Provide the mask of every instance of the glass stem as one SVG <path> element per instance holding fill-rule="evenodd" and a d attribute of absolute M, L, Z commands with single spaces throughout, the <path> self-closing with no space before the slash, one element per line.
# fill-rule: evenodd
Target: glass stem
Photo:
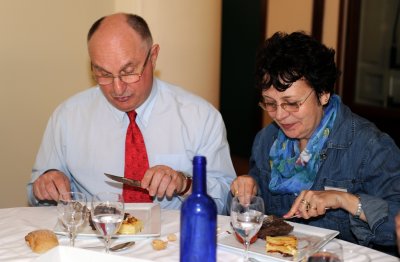
<path fill-rule="evenodd" d="M 71 226 L 69 232 L 70 246 L 73 247 L 74 247 L 75 243 L 76 230 L 76 226 Z"/>
<path fill-rule="evenodd" d="M 106 253 L 109 253 L 110 244 L 110 240 L 111 236 L 104 236 L 105 245 L 105 249 Z"/>
<path fill-rule="evenodd" d="M 70 246 L 73 247 L 74 247 L 74 243 L 73 236 L 72 232 L 69 232 L 69 241 L 70 239 L 69 243 L 70 241 Z"/>
<path fill-rule="evenodd" d="M 248 251 L 250 243 L 250 242 L 247 237 L 244 239 L 245 252 L 244 255 L 244 260 L 245 262 L 249 261 L 248 258 Z"/>

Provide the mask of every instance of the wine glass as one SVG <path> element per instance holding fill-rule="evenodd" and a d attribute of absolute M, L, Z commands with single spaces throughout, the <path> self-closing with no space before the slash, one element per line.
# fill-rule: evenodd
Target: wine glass
<path fill-rule="evenodd" d="M 250 243 L 251 238 L 258 232 L 262 225 L 264 217 L 264 203 L 262 197 L 253 196 L 246 200 L 244 198 L 235 196 L 232 200 L 231 207 L 231 224 L 235 232 L 243 238 L 244 246 L 245 250 L 244 255 L 244 261 L 248 261 L 248 251 Z M 239 201 L 242 200 L 242 202 Z"/>
<path fill-rule="evenodd" d="M 61 222 L 67 230 L 68 232 L 70 242 L 70 246 L 74 247 L 76 235 L 77 229 L 80 225 L 82 225 L 85 220 L 87 212 L 87 201 L 86 197 L 83 193 L 77 192 L 67 192 L 59 194 L 59 199 L 57 203 L 57 207 L 58 217 Z"/>
<path fill-rule="evenodd" d="M 97 194 L 93 196 L 91 204 L 91 210 L 92 220 L 98 232 L 103 236 L 105 244 L 105 249 L 106 253 L 109 253 L 110 244 L 110 240 L 113 235 L 118 231 L 121 224 L 124 218 L 124 201 L 122 195 L 120 194 L 108 192 L 103 192 Z"/>
<path fill-rule="evenodd" d="M 343 260 L 343 250 L 342 245 L 338 242 L 334 240 L 332 240 L 326 244 L 322 247 L 315 253 L 310 256 L 307 261 L 310 262 L 342 262 Z"/>

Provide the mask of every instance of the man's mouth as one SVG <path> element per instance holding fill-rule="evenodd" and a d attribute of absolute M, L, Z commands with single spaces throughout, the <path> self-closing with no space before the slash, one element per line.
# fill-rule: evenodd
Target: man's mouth
<path fill-rule="evenodd" d="M 115 97 L 113 98 L 119 102 L 125 102 L 129 100 L 130 96 L 117 96 L 119 97 Z"/>

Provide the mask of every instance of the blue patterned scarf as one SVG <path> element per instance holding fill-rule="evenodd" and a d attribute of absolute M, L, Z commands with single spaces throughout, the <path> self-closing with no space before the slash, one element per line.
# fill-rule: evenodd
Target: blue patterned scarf
<path fill-rule="evenodd" d="M 292 139 L 287 137 L 282 130 L 279 130 L 277 138 L 272 146 L 269 154 L 270 158 L 271 172 L 271 180 L 269 186 L 270 192 L 277 194 L 298 194 L 303 190 L 310 189 L 314 182 L 320 166 L 320 153 L 331 131 L 336 117 L 336 113 L 339 107 L 340 99 L 337 95 L 333 95 L 328 105 L 324 110 L 324 115 L 319 125 L 314 132 L 309 140 L 305 149 L 300 152 L 298 139 Z"/>

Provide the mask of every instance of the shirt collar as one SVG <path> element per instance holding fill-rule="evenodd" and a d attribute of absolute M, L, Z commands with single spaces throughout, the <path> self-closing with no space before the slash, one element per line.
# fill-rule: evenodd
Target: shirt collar
<path fill-rule="evenodd" d="M 149 96 L 146 100 L 140 107 L 136 109 L 137 117 L 137 121 L 140 121 L 141 126 L 147 126 L 150 116 L 155 104 L 157 92 L 158 90 L 157 81 L 154 77 L 151 92 Z"/>
<path fill-rule="evenodd" d="M 154 78 L 152 88 L 149 96 L 145 101 L 140 107 L 136 109 L 137 116 L 136 118 L 136 122 L 140 123 L 140 125 L 145 126 L 147 126 L 150 116 L 152 110 L 154 106 L 158 89 L 157 80 L 158 79 Z M 129 119 L 126 113 L 127 112 L 120 111 L 107 101 L 109 107 L 111 111 L 114 115 L 121 123 L 125 121 L 125 117 L 129 123 Z M 103 94 L 104 99 L 106 100 L 106 99 Z"/>

